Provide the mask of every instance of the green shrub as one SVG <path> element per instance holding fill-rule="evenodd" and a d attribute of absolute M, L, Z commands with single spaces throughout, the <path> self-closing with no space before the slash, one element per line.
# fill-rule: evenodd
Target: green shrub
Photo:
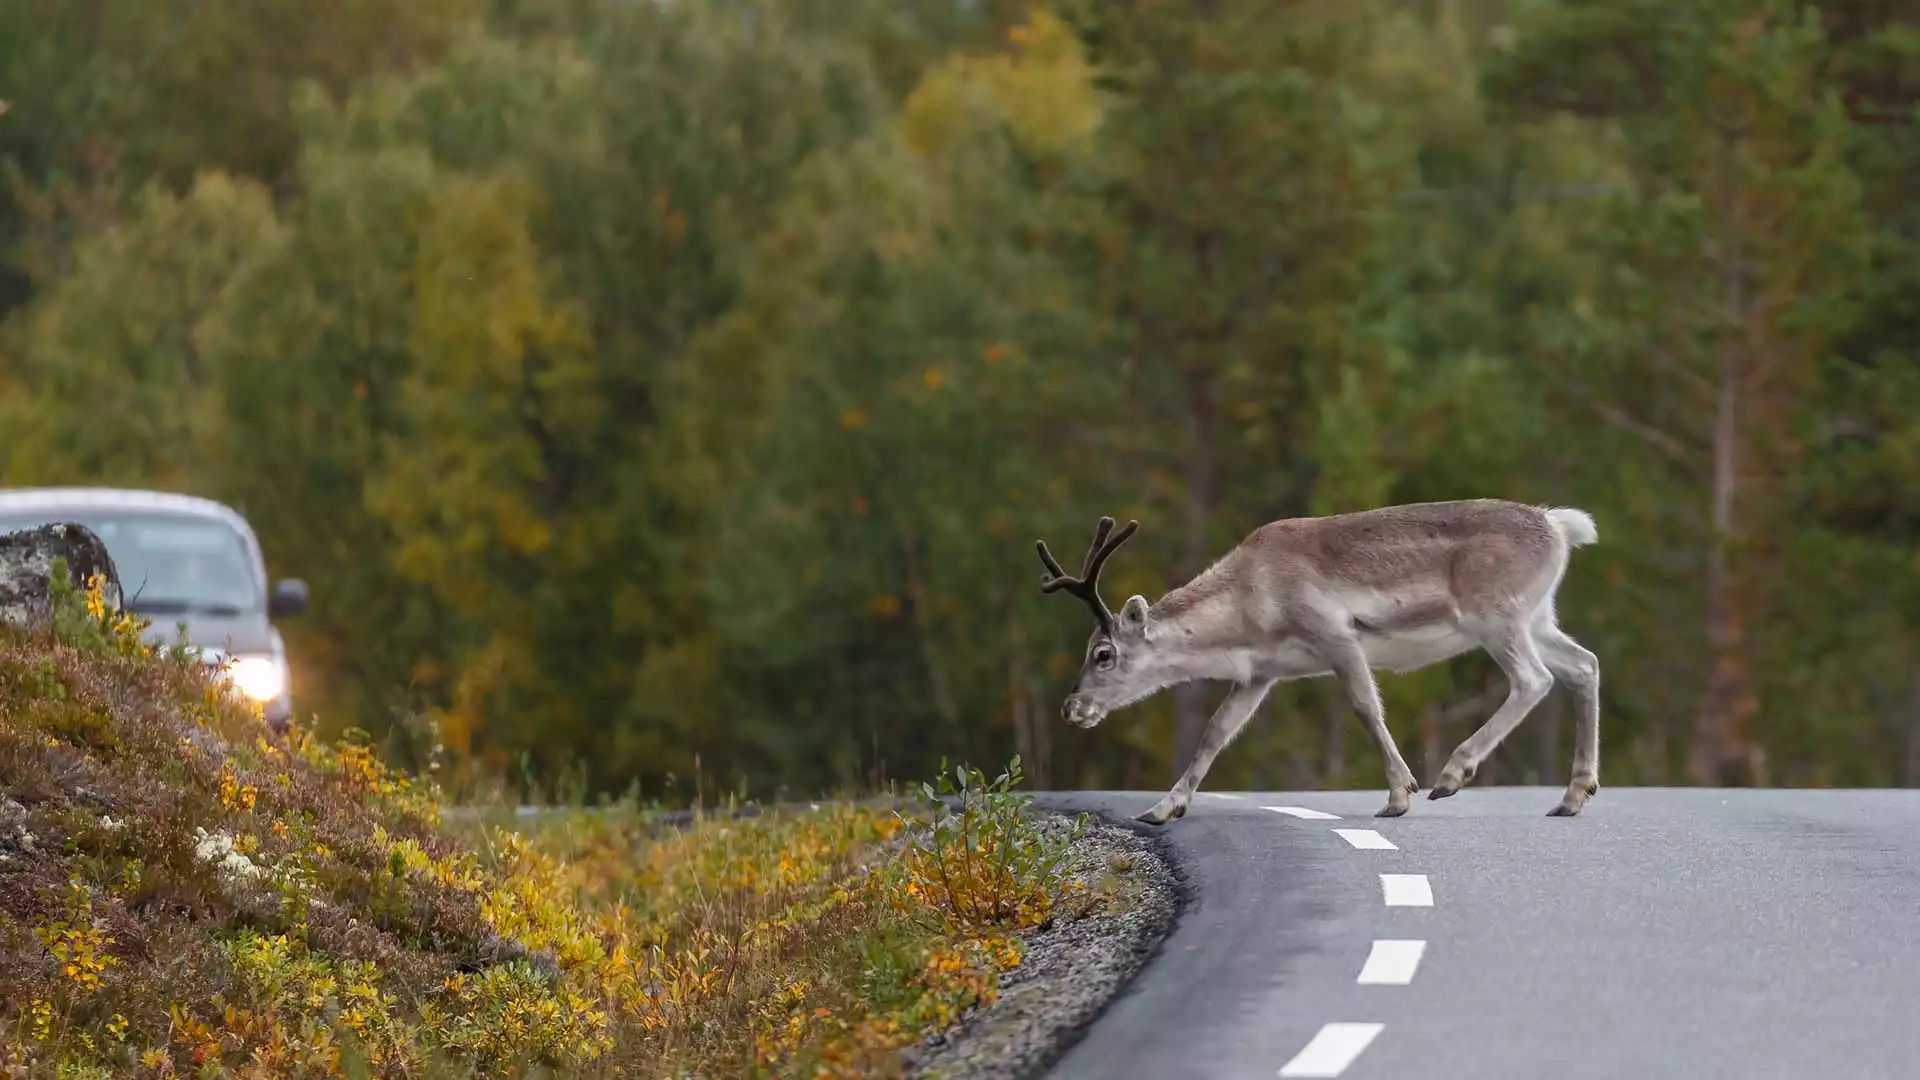
<path fill-rule="evenodd" d="M 922 783 L 919 793 L 925 818 L 910 833 L 904 862 L 913 896 L 931 901 L 929 910 L 945 921 L 950 932 L 966 934 L 1001 928 L 1021 929 L 1049 924 L 1065 884 L 1065 862 L 1071 842 L 1085 832 L 1087 815 L 1077 817 L 1068 833 L 1048 835 L 1028 813 L 1033 798 L 1013 790 L 1022 780 L 1019 755 L 1014 755 L 1005 771 L 989 782 L 979 769 L 955 766 L 950 773 L 944 760 L 936 783 Z"/>

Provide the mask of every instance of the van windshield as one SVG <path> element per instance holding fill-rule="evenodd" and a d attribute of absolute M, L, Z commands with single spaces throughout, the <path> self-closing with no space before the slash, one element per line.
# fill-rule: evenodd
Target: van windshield
<path fill-rule="evenodd" d="M 56 522 L 78 522 L 99 534 L 115 564 L 127 609 L 147 615 L 189 614 L 240 615 L 260 610 L 261 600 L 245 545 L 234 529 L 216 518 L 174 513 L 102 510 L 92 507 L 66 511 L 56 510 L 0 515 L 0 535 Z"/>

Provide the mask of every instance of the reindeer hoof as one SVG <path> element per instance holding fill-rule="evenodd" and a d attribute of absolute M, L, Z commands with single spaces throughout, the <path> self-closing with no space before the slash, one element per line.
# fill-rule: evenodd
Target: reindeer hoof
<path fill-rule="evenodd" d="M 1135 820 L 1158 826 L 1183 817 L 1188 809 L 1186 805 L 1177 803 L 1170 806 L 1158 805 L 1141 814 L 1136 816 Z"/>
<path fill-rule="evenodd" d="M 1392 818 L 1401 816 L 1407 813 L 1410 807 L 1406 805 L 1389 802 L 1390 803 L 1375 813 L 1374 817 L 1385 818 Z"/>
<path fill-rule="evenodd" d="M 1430 800 L 1438 800 L 1454 795 L 1469 782 L 1475 770 L 1465 768 L 1455 763 L 1450 763 L 1441 773 L 1428 796 Z"/>
<path fill-rule="evenodd" d="M 1559 805 L 1549 812 L 1549 816 L 1570 817 L 1578 815 L 1589 800 L 1598 790 L 1597 781 L 1590 779 L 1576 779 L 1570 786 Z"/>
<path fill-rule="evenodd" d="M 1549 812 L 1547 816 L 1570 817 L 1578 815 L 1592 796 L 1597 793 L 1598 787 L 1597 779 L 1590 776 L 1576 776 L 1563 797 L 1559 805 Z"/>

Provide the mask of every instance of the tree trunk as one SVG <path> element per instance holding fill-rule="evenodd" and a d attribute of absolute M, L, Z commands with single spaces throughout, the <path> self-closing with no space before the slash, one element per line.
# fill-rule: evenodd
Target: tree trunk
<path fill-rule="evenodd" d="M 1713 432 L 1712 535 L 1708 566 L 1706 603 L 1707 669 L 1687 769 L 1694 783 L 1711 786 L 1764 784 L 1764 758 L 1751 733 L 1760 707 L 1755 676 L 1753 630 L 1764 615 L 1759 552 L 1747 540 L 1757 522 L 1750 520 L 1759 493 L 1743 489 L 1747 482 L 1763 479 L 1759 461 L 1755 462 L 1761 417 L 1744 415 L 1749 399 L 1762 397 L 1754 368 L 1762 356 L 1750 324 L 1745 274 L 1743 198 L 1736 192 L 1729 195 L 1723 215 L 1725 246 L 1721 258 L 1724 304 L 1729 325 L 1736 328 L 1721 342 L 1718 361 L 1717 397 Z"/>
<path fill-rule="evenodd" d="M 1215 377 L 1210 358 L 1200 360 L 1186 372 L 1191 431 L 1186 473 L 1186 515 L 1182 574 L 1195 574 L 1210 561 L 1209 527 L 1216 500 L 1217 472 L 1216 448 L 1217 408 Z M 1174 775 L 1177 780 L 1195 755 L 1207 719 L 1206 684 L 1197 682 L 1180 685 L 1174 689 L 1175 736 Z"/>
<path fill-rule="evenodd" d="M 1905 787 L 1920 787 L 1920 665 L 1909 660 L 1909 701 L 1905 720 L 1906 752 L 1902 782 Z"/>
<path fill-rule="evenodd" d="M 1344 735 L 1347 725 L 1356 721 L 1343 689 L 1333 680 L 1324 680 L 1322 685 L 1329 689 L 1326 695 L 1326 733 L 1324 743 L 1325 763 L 1322 786 L 1343 780 L 1346 769 L 1344 754 Z"/>
<path fill-rule="evenodd" d="M 1751 734 L 1759 705 L 1752 654 L 1751 629 L 1758 615 L 1756 589 L 1744 565 L 1751 557 L 1737 550 L 1737 540 L 1717 536 L 1709 564 L 1707 610 L 1708 670 L 1688 765 L 1689 777 L 1697 784 L 1716 786 L 1764 785 L 1764 759 Z"/>
<path fill-rule="evenodd" d="M 959 726 L 960 712 L 947 670 L 940 660 L 940 648 L 933 631 L 937 620 L 931 608 L 931 598 L 920 570 L 917 538 L 911 529 L 903 526 L 900 530 L 908 612 L 915 625 L 917 643 L 928 677 L 935 710 L 951 732 Z"/>
<path fill-rule="evenodd" d="M 1429 701 L 1422 709 L 1419 715 L 1419 728 L 1422 764 L 1421 776 L 1433 777 L 1443 768 L 1448 752 L 1443 744 L 1443 733 L 1440 722 L 1440 711 L 1437 705 Z"/>
<path fill-rule="evenodd" d="M 1026 668 L 1028 690 L 1027 699 L 1031 704 L 1030 712 L 1034 750 L 1033 766 L 1029 771 L 1033 788 L 1037 790 L 1051 790 L 1051 737 L 1053 712 L 1041 705 L 1041 683 L 1033 666 L 1029 663 Z"/>
<path fill-rule="evenodd" d="M 1050 790 L 1050 714 L 1041 701 L 1041 690 L 1035 676 L 1024 623 L 1020 618 L 1017 600 L 1010 600 L 1008 621 L 1008 692 L 1017 748 L 1031 790 Z"/>
<path fill-rule="evenodd" d="M 1014 730 L 1016 752 L 1031 776 L 1036 756 L 1032 729 L 1031 700 L 1026 692 L 1021 663 L 1016 651 L 1009 654 L 1008 682 L 1010 719 Z M 1017 625 L 1017 619 L 1010 619 L 1010 623 Z"/>

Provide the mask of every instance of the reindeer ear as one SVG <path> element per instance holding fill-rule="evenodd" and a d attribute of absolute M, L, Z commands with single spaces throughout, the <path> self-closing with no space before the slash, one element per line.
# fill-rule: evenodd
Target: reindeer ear
<path fill-rule="evenodd" d="M 1146 626 L 1149 611 L 1147 601 L 1143 596 L 1136 594 L 1128 598 L 1123 605 L 1120 614 L 1121 621 L 1131 629 L 1142 629 Z"/>

